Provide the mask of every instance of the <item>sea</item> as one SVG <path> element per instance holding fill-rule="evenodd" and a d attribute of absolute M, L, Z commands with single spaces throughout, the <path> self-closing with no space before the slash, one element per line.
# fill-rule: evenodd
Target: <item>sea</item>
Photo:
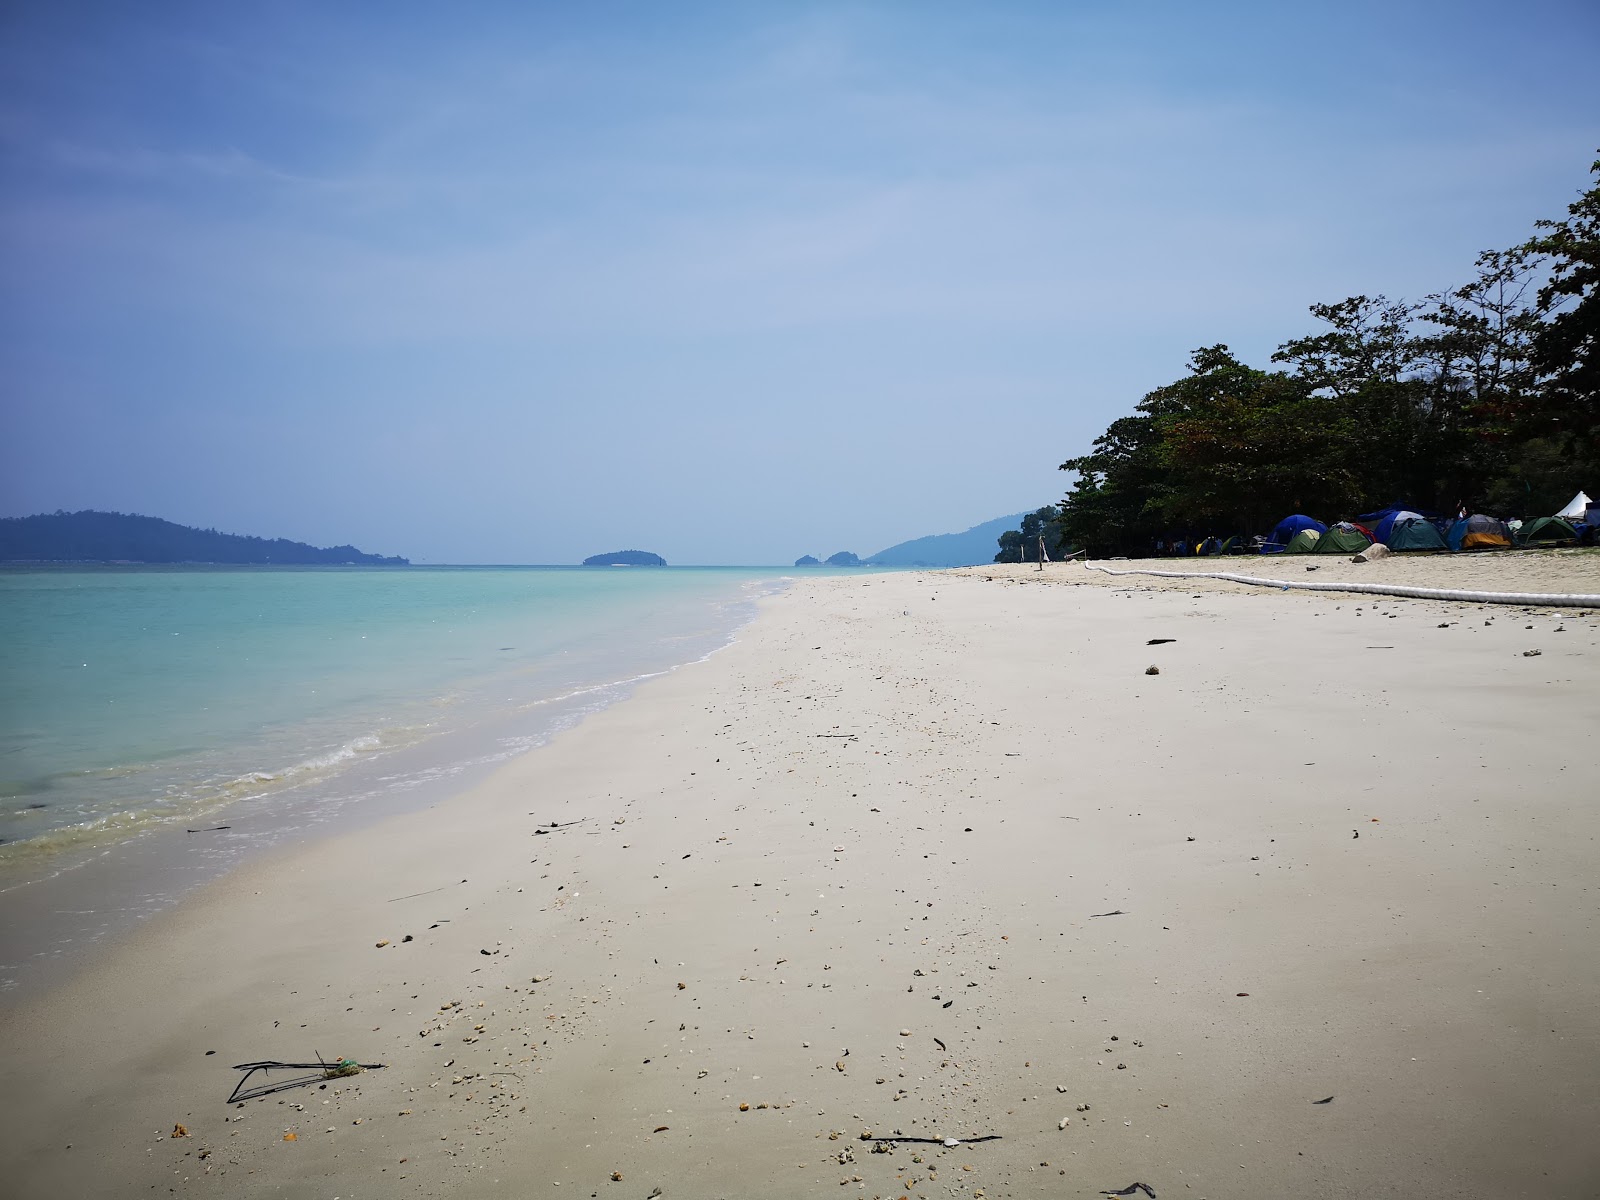
<path fill-rule="evenodd" d="M 718 652 L 793 571 L 740 568 L 394 567 L 267 568 L 94 566 L 0 570 L 0 995 L 23 987 L 49 963 L 67 959 L 261 850 L 439 801 L 650 679 Z"/>

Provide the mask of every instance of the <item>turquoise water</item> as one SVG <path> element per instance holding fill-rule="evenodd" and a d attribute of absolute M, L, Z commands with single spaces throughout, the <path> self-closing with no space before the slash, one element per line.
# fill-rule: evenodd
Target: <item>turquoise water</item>
<path fill-rule="evenodd" d="M 526 716 L 516 730 L 533 745 L 544 713 L 604 704 L 632 681 L 704 656 L 722 645 L 760 592 L 780 586 L 780 572 L 742 569 L 396 568 L 128 568 L 0 570 L 0 870 L 13 871 L 155 830 L 218 821 L 244 803 L 262 812 L 280 792 L 337 791 L 339 779 L 366 763 L 419 760 L 413 747 L 468 745 L 460 735 L 492 722 L 504 736 L 508 714 Z M 387 776 L 398 792 L 409 780 Z"/>

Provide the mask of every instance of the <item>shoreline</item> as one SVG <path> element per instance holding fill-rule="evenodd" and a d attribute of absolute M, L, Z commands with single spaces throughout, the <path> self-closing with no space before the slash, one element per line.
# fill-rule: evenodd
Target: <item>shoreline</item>
<path fill-rule="evenodd" d="M 445 800 L 479 785 L 507 761 L 530 752 L 593 713 L 627 699 L 640 684 L 699 662 L 727 648 L 741 627 L 754 618 L 758 597 L 786 585 L 781 576 L 747 581 L 740 590 L 707 603 L 717 622 L 694 639 L 672 638 L 642 644 L 611 666 L 639 668 L 623 677 L 572 680 L 566 691 L 505 701 L 500 708 L 459 724 L 393 739 L 393 720 L 355 739 L 372 745 L 363 752 L 346 752 L 268 773 L 250 772 L 233 781 L 237 796 L 199 806 L 143 809 L 106 818 L 106 832 L 72 825 L 5 845 L 0 892 L 0 1013 L 67 980 L 93 958 L 99 947 L 181 901 L 196 889 L 265 856 L 355 831 Z M 672 656 L 687 651 L 695 656 L 675 661 Z"/>
<path fill-rule="evenodd" d="M 995 586 L 974 570 L 798 579 L 715 657 L 653 680 L 449 801 L 250 864 L 144 924 L 60 989 L 5 1015 L 7 1143 L 0 1164 L 20 1196 L 124 1194 L 159 1184 L 186 1195 L 419 1194 L 645 1195 L 838 1194 L 1090 1195 L 1137 1180 L 1198 1195 L 1397 1194 L 1408 1187 L 1461 1196 L 1576 1194 L 1600 1175 L 1584 1134 L 1600 1113 L 1586 1069 L 1600 1040 L 1589 862 L 1600 819 L 1583 801 L 1600 674 L 1596 615 L 1531 616 L 1438 602 L 1137 586 Z M 232 1063 L 316 1053 L 389 1063 L 384 1070 L 226 1108 Z M 858 1134 L 1003 1138 L 953 1149 L 904 1143 L 879 1155 Z"/>

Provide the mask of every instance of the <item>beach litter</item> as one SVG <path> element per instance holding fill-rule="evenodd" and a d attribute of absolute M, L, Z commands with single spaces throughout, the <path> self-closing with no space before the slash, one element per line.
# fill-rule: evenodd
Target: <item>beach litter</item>
<path fill-rule="evenodd" d="M 385 1069 L 386 1063 L 360 1063 L 350 1058 L 341 1058 L 330 1062 L 319 1055 L 316 1062 L 296 1063 L 268 1060 L 234 1065 L 232 1069 L 245 1072 L 225 1102 L 230 1104 L 310 1085 L 318 1082 L 355 1075 L 368 1070 Z M 294 1078 L 275 1083 L 267 1082 L 251 1087 L 247 1086 L 257 1073 L 268 1073 L 276 1071 L 290 1071 L 309 1072 Z"/>
<path fill-rule="evenodd" d="M 1157 1194 L 1152 1187 L 1141 1182 L 1136 1181 L 1126 1187 L 1121 1189 L 1102 1190 L 1100 1194 L 1108 1196 L 1131 1196 L 1141 1192 L 1154 1200 Z"/>
<path fill-rule="evenodd" d="M 1334 1100 L 1334 1096 L 1330 1096 L 1320 1100 L 1312 1101 L 1313 1104 L 1320 1105 L 1325 1105 L 1330 1103 Z"/>
<path fill-rule="evenodd" d="M 1159 675 L 1160 671 L 1158 667 L 1154 665 L 1151 665 L 1146 668 L 1145 673 L 1147 675 Z"/>
<path fill-rule="evenodd" d="M 580 818 L 566 822 L 551 822 L 547 825 L 534 829 L 534 835 L 544 835 L 588 820 L 590 818 Z M 623 823 L 620 819 L 617 824 Z"/>

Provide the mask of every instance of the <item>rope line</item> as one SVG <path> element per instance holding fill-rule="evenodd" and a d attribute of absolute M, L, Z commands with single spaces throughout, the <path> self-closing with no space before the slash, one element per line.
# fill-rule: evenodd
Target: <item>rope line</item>
<path fill-rule="evenodd" d="M 1600 594 L 1492 592 L 1418 587 L 1401 585 L 1351 582 L 1284 581 L 1224 572 L 1182 572 L 1144 569 L 1118 570 L 1085 562 L 1086 568 L 1115 576 L 1144 575 L 1178 579 L 1212 579 L 1263 587 L 1328 592 L 1351 592 L 1409 598 L 1546 607 L 1600 608 Z"/>

